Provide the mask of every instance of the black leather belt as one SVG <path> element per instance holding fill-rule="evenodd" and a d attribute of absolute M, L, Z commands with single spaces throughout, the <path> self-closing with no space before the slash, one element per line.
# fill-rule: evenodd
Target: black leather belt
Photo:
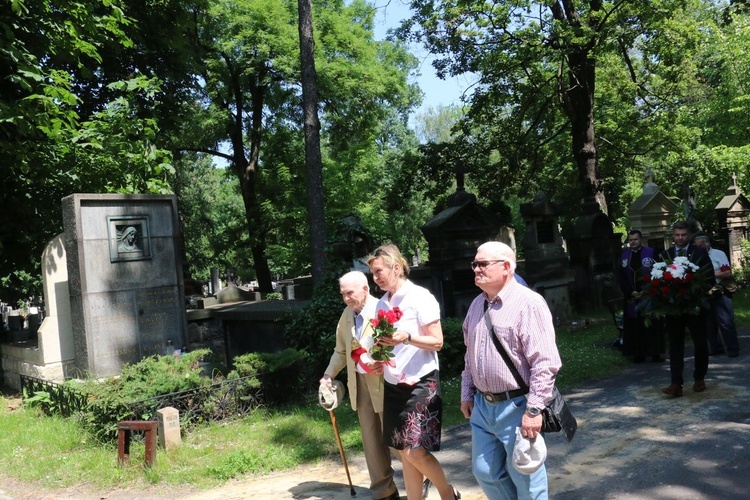
<path fill-rule="evenodd" d="M 482 392 L 480 391 L 485 400 L 491 403 L 496 403 L 504 401 L 518 397 L 526 394 L 529 390 L 520 389 L 508 391 L 501 393 L 496 393 Z"/>

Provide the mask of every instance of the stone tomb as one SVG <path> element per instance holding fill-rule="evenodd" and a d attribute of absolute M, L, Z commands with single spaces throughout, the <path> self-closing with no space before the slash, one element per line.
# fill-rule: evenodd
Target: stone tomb
<path fill-rule="evenodd" d="M 63 211 L 75 360 L 76 375 L 100 377 L 119 374 L 124 363 L 136 363 L 147 355 L 163 354 L 168 340 L 175 346 L 185 345 L 187 329 L 180 250 L 176 200 L 175 196 L 74 194 L 63 199 Z"/>
<path fill-rule="evenodd" d="M 726 252 L 732 266 L 737 267 L 746 266 L 750 263 L 744 262 L 741 245 L 741 241 L 749 238 L 748 225 L 748 214 L 750 214 L 750 202 L 741 192 L 737 182 L 736 175 L 732 175 L 732 185 L 726 190 L 725 195 L 720 201 L 715 208 L 720 230 L 720 236 L 727 244 Z"/>
<path fill-rule="evenodd" d="M 628 209 L 628 216 L 630 223 L 629 229 L 636 229 L 641 231 L 643 238 L 643 245 L 653 248 L 659 252 L 671 246 L 672 237 L 671 230 L 671 224 L 674 216 L 679 206 L 672 200 L 661 192 L 658 186 L 654 184 L 652 171 L 648 168 L 644 175 L 646 182 L 642 189 L 642 194 Z"/>
<path fill-rule="evenodd" d="M 14 342 L 2 345 L 2 365 L 5 385 L 20 389 L 20 374 L 60 383 L 64 381 L 74 363 L 75 355 L 71 321 L 66 254 L 62 233 L 51 240 L 43 252 L 41 263 L 46 314 L 35 338 L 25 342 Z"/>

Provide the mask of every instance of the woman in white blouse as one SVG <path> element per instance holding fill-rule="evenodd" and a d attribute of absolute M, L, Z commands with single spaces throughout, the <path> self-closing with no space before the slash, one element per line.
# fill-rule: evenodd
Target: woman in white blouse
<path fill-rule="evenodd" d="M 409 267 L 396 245 L 385 245 L 378 248 L 367 260 L 375 282 L 385 293 L 378 303 L 378 310 L 388 310 L 398 307 L 403 315 L 394 325 L 397 330 L 392 337 L 381 339 L 380 344 L 394 347 L 391 361 L 381 366 L 385 381 L 383 421 L 383 435 L 388 445 L 395 449 L 403 465 L 404 480 L 409 500 L 422 499 L 422 482 L 426 476 L 435 486 L 443 500 L 452 500 L 462 498 L 447 481 L 444 470 L 432 452 L 440 450 L 442 408 L 437 351 L 441 350 L 443 343 L 439 304 L 430 292 L 408 280 Z"/>

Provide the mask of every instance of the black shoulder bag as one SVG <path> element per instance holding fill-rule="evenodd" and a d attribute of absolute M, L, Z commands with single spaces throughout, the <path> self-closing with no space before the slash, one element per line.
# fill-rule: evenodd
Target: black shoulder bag
<path fill-rule="evenodd" d="M 553 387 L 552 398 L 550 402 L 546 404 L 541 413 L 543 418 L 542 428 L 542 432 L 556 432 L 563 431 L 568 441 L 571 441 L 574 436 L 577 429 L 577 421 L 568 407 L 557 387 Z M 520 389 L 528 391 L 529 387 L 523 379 L 513 363 L 504 347 L 497 337 L 489 317 L 489 310 L 485 301 L 485 312 L 484 316 L 486 324 L 494 345 L 510 370 Z"/>

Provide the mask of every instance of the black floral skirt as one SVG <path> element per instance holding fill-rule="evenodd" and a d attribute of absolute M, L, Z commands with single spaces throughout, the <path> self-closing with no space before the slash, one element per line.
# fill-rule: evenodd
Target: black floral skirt
<path fill-rule="evenodd" d="M 439 371 L 435 370 L 421 378 L 415 385 L 385 383 L 383 419 L 383 435 L 387 445 L 399 450 L 421 447 L 428 451 L 439 451 L 441 440 L 442 402 L 440 387 Z"/>

